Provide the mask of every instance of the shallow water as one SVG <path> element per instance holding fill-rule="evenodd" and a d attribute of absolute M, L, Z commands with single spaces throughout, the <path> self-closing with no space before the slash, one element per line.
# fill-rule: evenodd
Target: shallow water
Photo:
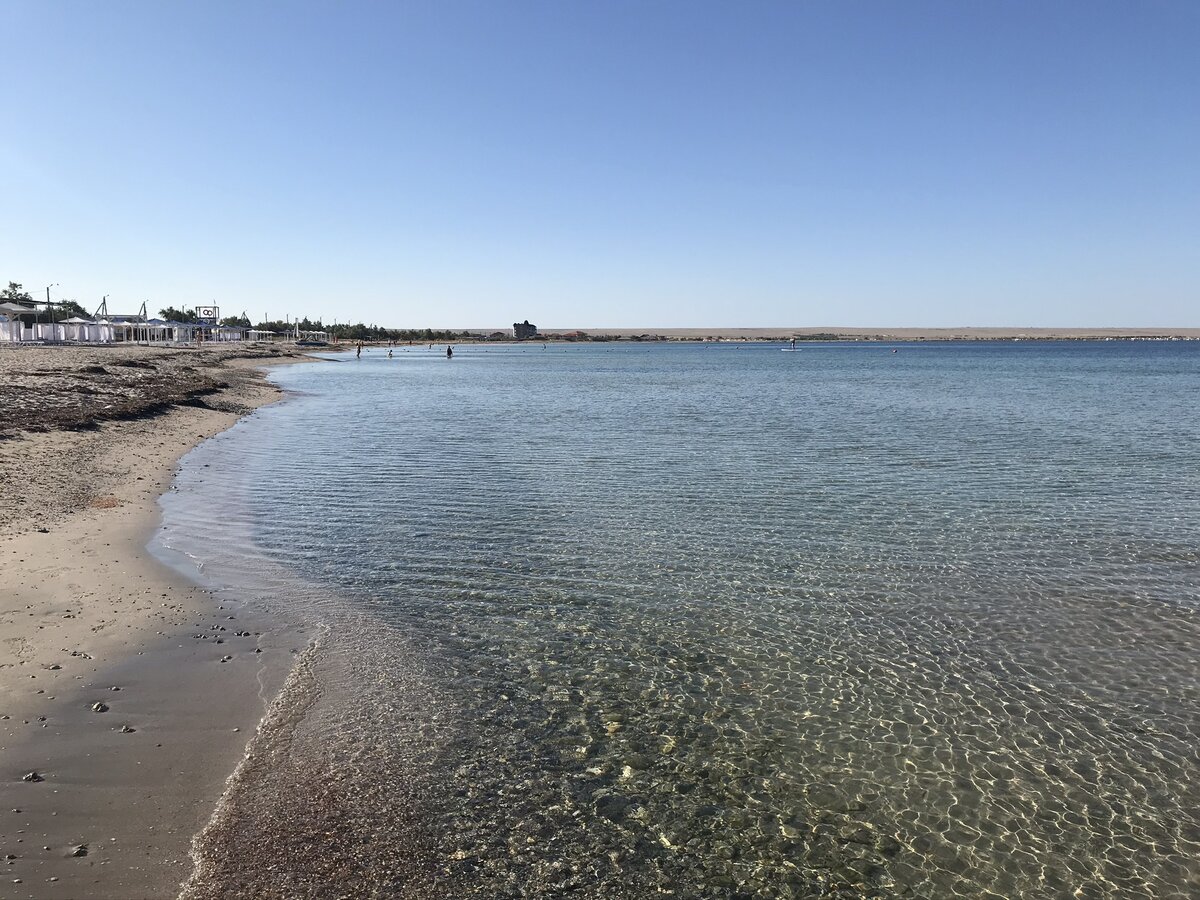
<path fill-rule="evenodd" d="M 1188 897 L 1200 893 L 1200 422 L 1200 343 L 1102 343 L 801 346 L 657 345 L 459 348 L 453 360 L 421 348 L 277 370 L 272 377 L 295 394 L 193 452 L 165 504 L 164 545 L 201 563 L 210 582 L 249 603 L 328 627 L 289 725 L 261 734 L 257 753 L 289 764 L 252 765 L 227 800 L 227 819 L 198 848 L 211 865 L 195 896 L 247 896 L 300 895 L 343 878 L 345 896 L 811 897 Z M 228 861 L 265 841 L 277 851 L 274 883 Z M 321 860 L 335 844 L 340 875 Z"/>

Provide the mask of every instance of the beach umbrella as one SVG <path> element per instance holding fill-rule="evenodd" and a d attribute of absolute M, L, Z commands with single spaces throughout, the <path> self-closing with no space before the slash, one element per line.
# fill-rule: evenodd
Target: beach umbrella
<path fill-rule="evenodd" d="M 34 315 L 38 311 L 34 308 L 19 304 L 5 301 L 7 302 L 0 302 L 0 312 L 8 314 L 23 314 Z"/>

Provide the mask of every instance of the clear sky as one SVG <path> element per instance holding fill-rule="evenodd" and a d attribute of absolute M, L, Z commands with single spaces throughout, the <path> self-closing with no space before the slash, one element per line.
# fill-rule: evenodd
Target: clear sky
<path fill-rule="evenodd" d="M 0 141 L 0 277 L 95 307 L 105 293 L 114 312 L 218 302 L 224 314 L 311 316 L 400 327 L 499 327 L 525 317 L 544 327 L 907 325 L 1200 326 L 1200 4 L 1196 0 L 983 2 L 669 2 L 665 0 L 420 2 L 123 2 L 0 0 L 5 62 L 0 81 L 5 136 Z"/>

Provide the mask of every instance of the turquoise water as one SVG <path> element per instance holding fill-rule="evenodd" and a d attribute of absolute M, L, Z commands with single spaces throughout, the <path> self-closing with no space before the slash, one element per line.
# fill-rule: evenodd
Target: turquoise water
<path fill-rule="evenodd" d="M 343 878 L 348 896 L 813 897 L 1189 897 L 1200 893 L 1200 423 L 1200 343 L 821 344 L 782 354 L 778 345 L 620 345 L 460 347 L 451 361 L 422 347 L 276 370 L 271 376 L 294 394 L 191 454 L 166 505 L 164 543 L 202 563 L 207 579 L 253 607 L 327 628 L 283 737 L 287 749 L 233 791 L 228 804 L 262 828 L 228 829 L 208 842 L 212 896 L 269 896 L 269 883 L 227 861 L 263 839 L 295 847 L 271 877 L 294 896 Z M 342 868 L 312 862 L 328 846 Z"/>

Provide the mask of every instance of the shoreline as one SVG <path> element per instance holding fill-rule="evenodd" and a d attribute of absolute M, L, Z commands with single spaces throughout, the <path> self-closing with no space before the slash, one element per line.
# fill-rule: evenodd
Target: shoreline
<path fill-rule="evenodd" d="M 772 327 L 756 328 L 546 328 L 542 331 L 548 336 L 579 331 L 590 336 L 611 336 L 621 338 L 656 336 L 671 340 L 703 340 L 710 337 L 723 340 L 774 341 L 796 339 L 835 341 L 1000 341 L 1023 340 L 1117 340 L 1168 339 L 1181 340 L 1200 339 L 1200 327 L 1166 327 L 1156 328 L 1134 327 L 1058 328 L 1036 327 L 981 327 L 973 326 L 928 328 L 912 327 L 873 327 L 807 326 L 791 328 Z"/>
<path fill-rule="evenodd" d="M 58 421 L 74 421 L 74 431 L 57 425 L 28 430 L 7 429 L 0 443 L 0 464 L 7 473 L 0 495 L 5 536 L 0 539 L 0 620 L 5 653 L 0 656 L 0 742 L 6 767 L 0 785 L 0 844 L 4 845 L 7 897 L 175 897 L 192 870 L 191 841 L 209 820 L 258 725 L 307 638 L 278 624 L 254 620 L 252 611 L 233 608 L 154 557 L 147 546 L 161 519 L 159 497 L 169 489 L 180 461 L 192 448 L 283 393 L 263 378 L 264 357 L 240 358 L 236 351 L 199 358 L 184 351 L 183 361 L 201 380 L 202 398 L 187 395 L 192 386 L 176 382 L 180 397 L 166 405 L 151 395 L 140 412 L 135 398 L 122 417 L 91 417 L 84 408 L 58 413 Z M 104 360 L 161 361 L 165 355 L 141 349 L 45 348 L 21 361 L 27 374 L 48 360 L 56 382 L 87 382 L 97 354 Z M 273 355 L 280 364 L 306 357 Z"/>
<path fill-rule="evenodd" d="M 856 342 L 905 343 L 1047 341 L 1200 341 L 1200 327 L 1099 327 L 1095 328 L 997 327 L 844 327 L 838 326 L 782 328 L 773 326 L 757 328 L 666 328 L 544 327 L 536 336 L 518 340 L 512 336 L 491 337 L 486 329 L 466 329 L 470 337 L 413 341 L 402 339 L 395 343 L 380 339 L 362 340 L 363 346 L 378 347 L 394 346 L 419 348 L 431 344 L 438 348 L 447 344 L 468 346 L 501 344 L 620 342 L 693 342 L 768 343 L 795 340 L 813 343 Z M 359 342 L 355 339 L 346 338 L 330 348 L 351 349 Z"/>

